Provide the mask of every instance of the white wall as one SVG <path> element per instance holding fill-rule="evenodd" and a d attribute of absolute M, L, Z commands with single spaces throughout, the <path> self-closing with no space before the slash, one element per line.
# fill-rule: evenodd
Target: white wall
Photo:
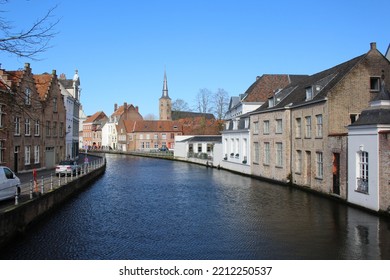
<path fill-rule="evenodd" d="M 347 201 L 357 205 L 377 211 L 379 210 L 379 174 L 378 135 L 377 128 L 373 126 L 369 127 L 360 127 L 350 127 L 348 137 L 348 190 Z M 359 160 L 358 153 L 361 149 L 368 153 L 368 194 L 362 193 L 356 191 L 357 181 L 359 174 L 358 164 Z"/>

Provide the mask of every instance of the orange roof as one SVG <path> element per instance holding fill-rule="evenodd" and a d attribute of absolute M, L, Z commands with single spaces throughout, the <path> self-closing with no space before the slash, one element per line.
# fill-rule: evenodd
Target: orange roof
<path fill-rule="evenodd" d="M 147 120 L 139 120 L 135 121 L 127 120 L 129 121 L 124 121 L 125 127 L 127 132 L 181 132 L 182 130 L 182 125 L 178 122 L 173 121 Z"/>
<path fill-rule="evenodd" d="M 98 111 L 100 112 L 97 112 L 91 116 L 87 117 L 87 119 L 83 122 L 86 123 L 93 123 L 93 122 L 103 118 L 106 117 L 107 119 L 107 117 L 103 111 Z"/>

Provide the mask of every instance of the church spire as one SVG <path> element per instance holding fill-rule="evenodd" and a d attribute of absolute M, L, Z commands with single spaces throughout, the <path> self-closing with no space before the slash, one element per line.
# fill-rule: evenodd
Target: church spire
<path fill-rule="evenodd" d="M 165 98 L 169 98 L 168 91 L 167 78 L 166 74 L 166 70 L 164 68 L 164 80 L 163 84 L 162 97 Z"/>

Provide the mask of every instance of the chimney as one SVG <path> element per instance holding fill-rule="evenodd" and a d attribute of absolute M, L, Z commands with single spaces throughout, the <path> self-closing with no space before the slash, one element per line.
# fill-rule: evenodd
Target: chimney
<path fill-rule="evenodd" d="M 30 63 L 25 63 L 25 70 L 30 69 Z"/>
<path fill-rule="evenodd" d="M 123 104 L 124 108 L 124 112 L 127 112 L 128 108 L 127 102 L 124 102 L 124 106 Z"/>
<path fill-rule="evenodd" d="M 117 111 L 118 106 L 116 102 L 114 105 L 114 112 Z"/>
<path fill-rule="evenodd" d="M 55 76 L 56 76 L 56 70 L 52 70 L 52 75 Z"/>
<path fill-rule="evenodd" d="M 139 113 L 139 109 L 138 106 L 135 107 L 137 113 L 138 111 Z"/>
<path fill-rule="evenodd" d="M 372 50 L 376 50 L 376 42 L 371 42 L 370 45 L 370 49 Z"/>

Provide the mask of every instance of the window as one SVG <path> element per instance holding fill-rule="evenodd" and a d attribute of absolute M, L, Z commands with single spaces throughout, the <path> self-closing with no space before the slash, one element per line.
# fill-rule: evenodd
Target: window
<path fill-rule="evenodd" d="M 62 137 L 64 136 L 64 123 L 62 122 L 60 122 L 59 132 L 59 136 Z"/>
<path fill-rule="evenodd" d="M 297 150 L 296 153 L 296 173 L 300 174 L 302 171 L 302 152 L 301 150 Z"/>
<path fill-rule="evenodd" d="M 264 145 L 264 164 L 269 165 L 270 163 L 270 144 L 269 142 L 265 142 Z"/>
<path fill-rule="evenodd" d="M 295 137 L 297 138 L 301 138 L 301 131 L 302 127 L 301 129 L 302 123 L 301 118 L 296 118 L 295 133 Z"/>
<path fill-rule="evenodd" d="M 254 142 L 254 163 L 259 163 L 259 144 L 258 142 Z"/>
<path fill-rule="evenodd" d="M 283 148 L 282 143 L 276 143 L 276 166 L 282 167 L 283 165 Z"/>
<path fill-rule="evenodd" d="M 25 134 L 26 136 L 30 136 L 31 134 L 30 119 L 25 119 Z"/>
<path fill-rule="evenodd" d="M 162 139 L 165 140 L 167 139 L 166 134 L 164 132 L 162 135 Z"/>
<path fill-rule="evenodd" d="M 149 149 L 150 149 L 150 142 L 146 142 L 146 148 Z"/>
<path fill-rule="evenodd" d="M 35 136 L 39 136 L 40 134 L 40 122 L 41 121 L 37 120 L 35 122 L 34 130 L 34 134 Z"/>
<path fill-rule="evenodd" d="M 198 149 L 198 153 L 202 152 L 202 144 L 197 143 L 199 144 L 197 144 L 198 148 L 196 149 Z"/>
<path fill-rule="evenodd" d="M 352 124 L 358 119 L 359 115 L 360 114 L 350 114 L 350 116 L 351 124 Z"/>
<path fill-rule="evenodd" d="M 310 87 L 307 87 L 306 90 L 306 101 L 312 100 L 313 96 L 313 93 L 311 85 Z"/>
<path fill-rule="evenodd" d="M 29 165 L 30 163 L 30 159 L 31 147 L 29 146 L 25 146 L 25 165 Z"/>
<path fill-rule="evenodd" d="M 269 120 L 267 120 L 263 122 L 263 134 L 269 134 Z"/>
<path fill-rule="evenodd" d="M 25 91 L 25 105 L 31 105 L 31 90 L 28 88 L 26 88 Z"/>
<path fill-rule="evenodd" d="M 359 177 L 357 179 L 357 189 L 355 189 L 359 192 L 366 193 L 367 195 L 368 191 L 368 180 L 369 176 L 368 171 L 368 152 L 363 151 L 359 151 L 358 154 L 358 173 Z"/>
<path fill-rule="evenodd" d="M 14 126 L 15 132 L 14 130 L 14 135 L 20 135 L 20 117 L 14 117 Z"/>
<path fill-rule="evenodd" d="M 3 126 L 4 119 L 3 119 L 5 114 L 4 111 L 4 107 L 6 107 L 2 104 L 0 104 L 0 128 L 4 127 Z"/>
<path fill-rule="evenodd" d="M 46 136 L 49 137 L 50 137 L 51 133 L 51 129 L 50 125 L 51 125 L 50 121 L 46 121 Z"/>
<path fill-rule="evenodd" d="M 57 122 L 53 122 L 53 136 L 55 136 L 56 138 L 57 134 Z"/>
<path fill-rule="evenodd" d="M 316 137 L 318 138 L 322 138 L 323 136 L 323 122 L 322 115 L 316 115 Z"/>
<path fill-rule="evenodd" d="M 4 162 L 5 148 L 5 142 L 4 140 L 0 140 L 0 163 L 3 163 Z"/>
<path fill-rule="evenodd" d="M 58 112 L 58 104 L 57 97 L 54 97 L 53 100 L 53 112 Z"/>
<path fill-rule="evenodd" d="M 39 163 L 40 161 L 39 157 L 40 151 L 40 147 L 41 146 L 37 145 L 35 146 L 34 147 L 34 163 Z"/>
<path fill-rule="evenodd" d="M 316 152 L 316 177 L 320 179 L 324 178 L 323 177 L 323 153 L 321 152 Z"/>
<path fill-rule="evenodd" d="M 305 138 L 311 138 L 311 116 L 307 116 L 306 118 L 305 116 Z"/>
<path fill-rule="evenodd" d="M 277 134 L 281 134 L 282 132 L 282 128 L 283 130 L 282 125 L 282 119 L 277 119 L 276 122 L 276 132 Z"/>
<path fill-rule="evenodd" d="M 373 91 L 379 91 L 380 89 L 380 78 L 378 77 L 371 77 L 370 80 L 370 90 Z"/>
<path fill-rule="evenodd" d="M 254 134 L 258 134 L 259 132 L 259 123 L 258 122 L 254 122 L 254 127 L 253 132 Z"/>

